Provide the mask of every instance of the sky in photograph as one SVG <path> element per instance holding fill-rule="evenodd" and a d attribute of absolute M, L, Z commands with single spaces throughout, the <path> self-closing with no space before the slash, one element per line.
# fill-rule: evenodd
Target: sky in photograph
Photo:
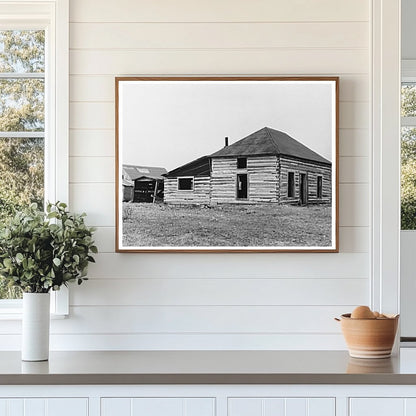
<path fill-rule="evenodd" d="M 333 130 L 333 87 L 328 83 L 289 83 L 260 81 L 247 83 L 231 82 L 209 82 L 201 83 L 184 81 L 124 82 L 120 84 L 120 136 L 122 164 L 164 167 L 169 171 L 200 157 L 220 150 L 224 145 L 224 138 L 228 136 L 230 145 L 256 131 L 266 126 L 286 133 L 327 159 L 333 160 L 333 150 L 331 146 Z"/>

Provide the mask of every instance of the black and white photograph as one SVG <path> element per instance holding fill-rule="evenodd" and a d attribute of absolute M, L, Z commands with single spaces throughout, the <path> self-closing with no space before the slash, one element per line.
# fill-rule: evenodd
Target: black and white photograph
<path fill-rule="evenodd" d="M 175 251 L 241 252 L 260 251 L 294 251 L 338 252 L 338 198 L 338 77 L 301 77 L 293 78 L 271 77 L 184 77 L 178 78 L 116 77 L 116 140 L 117 144 L 116 177 L 117 252 Z"/>

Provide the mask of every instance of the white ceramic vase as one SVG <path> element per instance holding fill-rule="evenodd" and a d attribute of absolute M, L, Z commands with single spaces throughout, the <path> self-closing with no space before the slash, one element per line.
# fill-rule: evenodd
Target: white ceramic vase
<path fill-rule="evenodd" d="M 50 293 L 23 293 L 23 310 L 22 333 L 22 361 L 44 361 L 48 360 L 49 354 L 50 313 Z"/>

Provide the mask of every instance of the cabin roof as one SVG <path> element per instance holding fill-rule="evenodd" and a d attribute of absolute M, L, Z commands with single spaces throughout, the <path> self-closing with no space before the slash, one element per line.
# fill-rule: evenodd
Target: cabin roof
<path fill-rule="evenodd" d="M 135 181 L 137 179 L 142 178 L 140 179 L 146 178 L 154 180 L 162 180 L 164 179 L 162 175 L 166 174 L 167 172 L 166 168 L 134 165 L 123 165 L 123 174 L 124 178 L 131 181 Z"/>
<path fill-rule="evenodd" d="M 166 177 L 171 178 L 185 176 L 210 176 L 210 156 L 203 156 L 199 158 L 177 168 L 165 174 Z"/>
<path fill-rule="evenodd" d="M 243 156 L 266 155 L 281 155 L 317 162 L 324 164 L 331 165 L 331 162 L 298 141 L 294 139 L 285 133 L 268 127 L 265 127 L 230 145 L 225 147 L 211 155 L 212 158 L 219 157 L 234 157 Z"/>

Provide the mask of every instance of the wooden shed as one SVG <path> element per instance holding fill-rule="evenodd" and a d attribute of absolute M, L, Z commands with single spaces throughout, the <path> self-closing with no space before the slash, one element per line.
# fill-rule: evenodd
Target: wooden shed
<path fill-rule="evenodd" d="M 283 132 L 266 127 L 228 146 L 227 141 L 225 147 L 209 156 L 205 156 L 168 173 L 167 178 L 171 181 L 166 181 L 165 202 L 170 203 L 219 204 L 224 203 L 268 203 L 293 204 L 332 203 L 332 163 L 303 144 Z M 194 169 L 197 165 L 201 168 L 197 173 Z M 181 182 L 185 185 L 186 189 L 182 187 Z"/>
<path fill-rule="evenodd" d="M 145 202 L 149 203 L 163 200 L 164 184 L 164 177 L 163 175 L 167 173 L 166 168 L 132 165 L 123 165 L 122 177 L 123 183 L 123 195 L 124 193 L 124 183 L 133 183 L 133 193 L 131 201 L 136 202 Z"/>

